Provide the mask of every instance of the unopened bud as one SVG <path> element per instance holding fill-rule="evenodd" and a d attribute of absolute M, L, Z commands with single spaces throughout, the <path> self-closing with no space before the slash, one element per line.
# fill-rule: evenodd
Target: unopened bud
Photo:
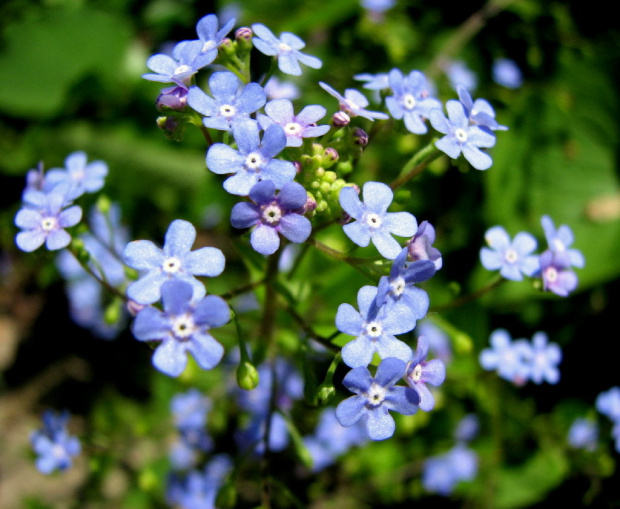
<path fill-rule="evenodd" d="M 111 207 L 111 201 L 108 196 L 101 194 L 96 203 L 97 210 L 106 216 L 109 212 Z"/>
<path fill-rule="evenodd" d="M 350 120 L 350 116 L 347 113 L 343 111 L 338 111 L 340 112 L 335 113 L 332 118 L 333 125 L 337 127 L 343 127 L 349 124 L 351 119 Z"/>
<path fill-rule="evenodd" d="M 318 400 L 321 405 L 327 405 L 335 395 L 336 391 L 334 385 L 321 385 L 319 389 L 317 394 Z"/>
<path fill-rule="evenodd" d="M 239 41 L 243 40 L 244 41 L 249 41 L 252 39 L 253 35 L 251 28 L 247 27 L 241 27 L 235 31 L 235 40 Z"/>
<path fill-rule="evenodd" d="M 145 305 L 137 303 L 136 301 L 132 300 L 128 300 L 127 303 L 127 309 L 132 316 L 136 316 L 140 311 L 146 307 Z"/>
<path fill-rule="evenodd" d="M 324 160 L 323 162 L 325 166 L 330 167 L 339 160 L 339 155 L 338 151 L 334 148 L 330 147 L 327 147 L 324 151 Z"/>
<path fill-rule="evenodd" d="M 369 140 L 368 133 L 362 129 L 361 128 L 357 128 L 354 133 L 353 135 L 354 143 L 362 147 L 364 147 L 368 144 Z"/>
<path fill-rule="evenodd" d="M 156 101 L 156 105 L 159 110 L 163 111 L 166 109 L 170 109 L 179 111 L 184 109 L 187 105 L 187 99 L 188 89 L 184 87 L 176 86 L 170 87 L 161 90 L 161 92 Z"/>
<path fill-rule="evenodd" d="M 251 390 L 255 389 L 258 385 L 259 381 L 259 375 L 256 367 L 252 365 L 249 361 L 243 361 L 239 366 L 236 374 L 239 387 L 245 390 Z"/>
<path fill-rule="evenodd" d="M 293 161 L 293 164 L 295 168 L 297 174 L 301 173 L 302 171 L 302 164 L 298 161 Z"/>
<path fill-rule="evenodd" d="M 104 312 L 104 322 L 108 325 L 113 325 L 117 323 L 120 319 L 121 315 L 122 301 L 119 299 L 114 299 L 106 308 Z"/>

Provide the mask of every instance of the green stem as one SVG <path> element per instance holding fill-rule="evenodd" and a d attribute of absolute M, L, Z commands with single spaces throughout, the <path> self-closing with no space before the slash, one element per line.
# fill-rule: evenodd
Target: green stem
<path fill-rule="evenodd" d="M 421 173 L 429 164 L 443 154 L 440 150 L 435 147 L 435 143 L 439 138 L 433 138 L 430 143 L 415 154 L 412 157 L 404 166 L 398 178 L 393 181 L 390 185 L 391 189 L 394 190 L 398 188 Z"/>
<path fill-rule="evenodd" d="M 225 300 L 229 300 L 239 295 L 247 292 L 265 283 L 265 279 L 261 279 L 261 280 L 241 286 L 226 293 L 219 296 Z"/>
<path fill-rule="evenodd" d="M 309 338 L 313 339 L 332 351 L 339 352 L 340 348 L 332 343 L 331 340 L 341 333 L 339 331 L 328 338 L 326 338 L 316 333 L 294 309 L 289 303 L 284 303 L 284 308 L 298 324 L 304 332 Z"/>
<path fill-rule="evenodd" d="M 349 256 L 345 253 L 336 250 L 311 237 L 306 240 L 306 242 L 325 254 L 342 261 L 348 264 L 373 282 L 383 274 L 377 270 L 367 265 L 373 260 L 369 258 L 358 258 Z"/>
<path fill-rule="evenodd" d="M 265 87 L 265 86 L 269 80 L 275 73 L 278 68 L 278 65 L 277 58 L 274 57 L 272 60 L 271 65 L 268 71 L 263 78 L 260 83 L 261 87 Z"/>
<path fill-rule="evenodd" d="M 507 280 L 499 276 L 498 277 L 485 286 L 469 294 L 459 298 L 445 305 L 434 307 L 429 310 L 431 312 L 441 312 L 447 310 L 456 308 L 476 299 L 491 291 L 503 283 Z"/>
<path fill-rule="evenodd" d="M 126 295 L 115 287 L 110 284 L 104 279 L 100 278 L 91 267 L 87 263 L 82 261 L 76 249 L 70 244 L 68 249 L 83 269 L 108 291 L 115 296 L 119 297 L 125 301 L 129 301 Z M 103 275 L 103 272 L 100 267 L 100 271 Z"/>

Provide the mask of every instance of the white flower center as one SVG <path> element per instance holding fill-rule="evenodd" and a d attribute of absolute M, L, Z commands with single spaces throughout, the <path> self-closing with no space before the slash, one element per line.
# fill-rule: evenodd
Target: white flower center
<path fill-rule="evenodd" d="M 285 43 L 281 42 L 278 46 L 279 53 L 287 53 L 292 51 L 292 47 L 290 46 Z"/>
<path fill-rule="evenodd" d="M 56 459 L 60 460 L 66 457 L 67 455 L 65 450 L 62 445 L 58 444 L 54 444 L 52 447 L 52 454 Z"/>
<path fill-rule="evenodd" d="M 366 394 L 367 402 L 372 406 L 378 406 L 384 401 L 386 393 L 386 389 L 378 384 L 377 383 L 373 383 Z"/>
<path fill-rule="evenodd" d="M 176 68 L 174 72 L 174 75 L 177 75 L 186 73 L 193 70 L 192 69 L 189 65 L 184 64 Z"/>
<path fill-rule="evenodd" d="M 201 52 L 204 53 L 209 51 L 215 48 L 217 46 L 216 45 L 215 41 L 211 40 L 207 41 L 206 41 L 203 46 Z"/>
<path fill-rule="evenodd" d="M 378 214 L 372 213 L 367 213 L 364 218 L 364 222 L 372 229 L 376 229 L 381 227 L 382 222 L 381 218 Z"/>
<path fill-rule="evenodd" d="M 409 378 L 414 382 L 418 382 L 421 380 L 422 374 L 422 368 L 421 364 L 417 364 L 411 373 L 410 372 Z"/>
<path fill-rule="evenodd" d="M 553 250 L 557 252 L 561 252 L 565 250 L 565 246 L 563 242 L 557 238 L 554 238 L 552 242 L 553 246 Z"/>
<path fill-rule="evenodd" d="M 558 272 L 556 268 L 552 266 L 551 266 L 544 270 L 544 272 L 545 278 L 548 283 L 553 283 L 557 280 L 558 276 Z"/>
<path fill-rule="evenodd" d="M 460 128 L 456 129 L 454 134 L 456 138 L 459 143 L 464 143 L 467 141 L 468 137 L 467 132 L 463 129 Z"/>
<path fill-rule="evenodd" d="M 226 104 L 221 106 L 220 105 L 219 111 L 221 115 L 227 118 L 234 116 L 236 113 L 236 109 L 235 107 L 231 105 Z"/>
<path fill-rule="evenodd" d="M 163 271 L 170 274 L 173 274 L 179 271 L 181 267 L 181 261 L 176 257 L 167 257 L 163 264 Z"/>
<path fill-rule="evenodd" d="M 262 213 L 262 221 L 270 225 L 276 225 L 280 220 L 282 216 L 282 211 L 280 207 L 277 203 L 273 202 L 272 203 L 264 207 Z"/>
<path fill-rule="evenodd" d="M 284 130 L 286 135 L 289 136 L 299 136 L 301 132 L 301 125 L 297 123 L 293 122 L 291 122 L 286 124 Z"/>
<path fill-rule="evenodd" d="M 245 165 L 248 170 L 260 170 L 264 163 L 264 160 L 260 153 L 256 152 L 252 152 L 247 156 L 245 161 Z"/>
<path fill-rule="evenodd" d="M 83 170 L 78 170 L 71 175 L 71 179 L 75 182 L 80 182 L 84 179 L 85 175 L 85 171 Z"/>
<path fill-rule="evenodd" d="M 192 316 L 188 314 L 173 317 L 172 321 L 172 325 L 171 329 L 176 338 L 181 339 L 186 339 L 192 335 L 196 329 Z"/>
<path fill-rule="evenodd" d="M 346 99 L 344 103 L 343 102 L 344 109 L 351 112 L 361 109 L 359 105 L 353 101 L 349 99 Z"/>
<path fill-rule="evenodd" d="M 390 287 L 392 295 L 396 297 L 398 297 L 402 295 L 406 286 L 405 280 L 401 277 L 400 276 L 390 283 Z"/>
<path fill-rule="evenodd" d="M 517 253 L 514 249 L 510 248 L 505 251 L 504 258 L 507 263 L 512 263 L 510 264 L 517 262 L 518 258 L 518 254 Z"/>
<path fill-rule="evenodd" d="M 402 101 L 404 108 L 408 110 L 411 110 L 416 106 L 417 102 L 413 95 L 411 94 L 407 94 L 403 96 Z"/>
<path fill-rule="evenodd" d="M 41 220 L 41 227 L 43 231 L 48 232 L 54 231 L 54 230 L 58 229 L 58 222 L 56 217 L 47 217 Z"/>
<path fill-rule="evenodd" d="M 373 339 L 375 339 L 381 336 L 382 334 L 382 327 L 380 323 L 375 321 L 368 323 L 365 327 L 365 331 L 366 335 Z"/>

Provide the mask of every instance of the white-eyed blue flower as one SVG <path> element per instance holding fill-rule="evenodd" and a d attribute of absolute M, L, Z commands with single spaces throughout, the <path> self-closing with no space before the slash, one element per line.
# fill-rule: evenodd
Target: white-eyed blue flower
<path fill-rule="evenodd" d="M 36 460 L 36 466 L 39 471 L 44 474 L 50 474 L 57 470 L 63 471 L 70 467 L 73 461 L 72 458 L 81 453 L 81 446 L 78 438 L 70 435 L 66 427 L 69 417 L 68 412 L 57 413 L 49 410 L 43 414 L 43 427 L 30 435 L 30 442 L 34 451 L 38 456 Z"/>
<path fill-rule="evenodd" d="M 481 351 L 479 358 L 480 363 L 483 368 L 487 370 L 496 370 L 499 376 L 518 385 L 524 384 L 528 379 L 531 371 L 530 362 L 532 355 L 532 349 L 530 343 L 524 339 L 512 341 L 510 334 L 505 329 L 498 329 L 493 331 L 490 337 L 491 348 L 487 348 Z"/>
<path fill-rule="evenodd" d="M 365 416 L 366 431 L 372 440 L 383 440 L 391 437 L 395 430 L 395 422 L 389 412 L 393 411 L 406 415 L 413 415 L 418 409 L 419 397 L 417 393 L 409 387 L 394 385 L 405 375 L 406 363 L 399 359 L 390 357 L 382 360 L 377 369 L 374 378 L 366 367 L 358 367 L 350 371 L 344 378 L 342 383 L 347 389 L 357 394 L 342 401 L 336 409 L 336 416 L 341 425 L 346 427 L 352 426 Z"/>
<path fill-rule="evenodd" d="M 581 251 L 570 247 L 574 241 L 574 237 L 572 231 L 568 225 L 562 225 L 556 229 L 552 220 L 549 216 L 545 215 L 541 217 L 541 222 L 549 248 L 556 257 L 567 259 L 562 263 L 566 264 L 566 260 L 572 266 L 579 268 L 583 268 L 585 264 L 585 260 Z"/>
<path fill-rule="evenodd" d="M 529 379 L 538 385 L 544 381 L 553 384 L 558 383 L 560 376 L 557 366 L 560 362 L 562 358 L 562 352 L 559 346 L 555 343 L 549 343 L 547 335 L 543 332 L 536 332 L 532 338 L 531 356 L 529 360 L 530 368 Z"/>
<path fill-rule="evenodd" d="M 71 153 L 65 160 L 65 168 L 52 168 L 46 173 L 44 183 L 44 191 L 50 191 L 58 185 L 65 185 L 69 188 L 66 194 L 68 200 L 73 200 L 85 193 L 93 193 L 98 191 L 103 187 L 105 178 L 108 173 L 108 165 L 103 161 L 93 161 L 87 164 L 87 155 L 82 151 Z"/>
<path fill-rule="evenodd" d="M 253 24 L 252 29 L 254 33 L 253 44 L 261 53 L 270 56 L 275 56 L 278 61 L 278 67 L 283 73 L 297 76 L 302 74 L 300 63 L 316 69 L 321 68 L 322 64 L 321 60 L 315 57 L 302 53 L 299 51 L 305 47 L 305 43 L 298 37 L 292 33 L 286 32 L 281 33 L 279 40 L 266 26 L 260 24 Z"/>
<path fill-rule="evenodd" d="M 455 100 L 449 100 L 446 104 L 449 120 L 440 109 L 433 109 L 430 113 L 430 120 L 433 128 L 446 135 L 435 143 L 436 147 L 455 160 L 461 153 L 473 167 L 479 170 L 487 170 L 492 164 L 491 156 L 479 149 L 495 146 L 495 137 L 491 132 L 476 125 L 470 125 L 467 113 L 462 103 Z"/>
<path fill-rule="evenodd" d="M 192 286 L 194 299 L 198 299 L 206 294 L 204 286 L 195 276 L 203 276 L 214 277 L 220 275 L 224 269 L 225 263 L 225 257 L 219 249 L 211 247 L 203 247 L 194 251 L 190 251 L 196 237 L 196 230 L 192 224 L 183 220 L 175 220 L 170 225 L 166 234 L 163 249 L 158 248 L 154 243 L 146 240 L 131 241 L 125 248 L 123 255 L 123 260 L 128 266 L 144 272 L 141 278 L 128 286 L 127 291 L 127 296 L 140 304 L 150 304 L 159 300 L 161 296 L 160 289 L 164 282 L 170 280 L 179 280 L 187 282 Z"/>
<path fill-rule="evenodd" d="M 287 146 L 298 147 L 302 146 L 303 142 L 303 138 L 312 138 L 324 135 L 329 131 L 330 125 L 316 125 L 319 120 L 325 116 L 326 110 L 323 106 L 317 105 L 312 105 L 304 107 L 298 115 L 294 114 L 293 104 L 288 99 L 278 99 L 268 102 L 265 106 L 266 115 L 258 114 L 258 120 L 261 128 L 266 129 L 274 123 L 282 127 L 287 138 Z"/>
<path fill-rule="evenodd" d="M 323 82 L 319 82 L 319 84 L 322 88 L 339 101 L 339 106 L 340 110 L 353 117 L 360 116 L 369 120 L 382 119 L 388 119 L 389 115 L 379 112 L 370 111 L 365 109 L 369 102 L 365 96 L 355 89 L 345 89 L 345 96 L 342 95 L 330 86 Z"/>
<path fill-rule="evenodd" d="M 466 87 L 460 85 L 456 87 L 459 98 L 459 100 L 463 105 L 471 125 L 478 125 L 482 127 L 486 127 L 491 130 L 507 130 L 507 127 L 499 124 L 495 119 L 495 113 L 490 103 L 483 99 L 477 99 L 474 101 Z"/>
<path fill-rule="evenodd" d="M 480 252 L 480 257 L 483 267 L 492 271 L 499 269 L 502 277 L 509 280 L 522 281 L 523 275 L 532 276 L 539 268 L 539 260 L 537 256 L 531 254 L 537 247 L 536 239 L 531 234 L 524 232 L 518 233 L 512 242 L 503 226 L 496 226 L 489 229 L 485 234 L 485 240 L 491 248 L 483 247 Z"/>
<path fill-rule="evenodd" d="M 553 292 L 557 295 L 565 297 L 577 287 L 578 281 L 577 275 L 571 268 L 570 258 L 564 253 L 555 253 L 550 250 L 546 250 L 541 254 L 539 259 L 540 269 L 539 273 L 542 278 L 544 290 Z"/>
<path fill-rule="evenodd" d="M 143 308 L 137 315 L 132 327 L 132 332 L 137 339 L 143 341 L 161 341 L 153 356 L 153 365 L 160 371 L 175 378 L 183 372 L 187 363 L 187 354 L 191 353 L 201 368 L 210 370 L 219 363 L 224 353 L 223 347 L 209 333 L 210 329 L 226 324 L 230 318 L 230 310 L 225 301 L 217 296 L 209 295 L 197 301 L 193 300 L 193 286 L 184 281 L 173 280 L 164 282 L 161 287 L 163 311 L 151 306 Z"/>
<path fill-rule="evenodd" d="M 362 192 L 364 201 L 362 202 L 354 188 L 350 186 L 344 187 L 341 191 L 339 197 L 340 204 L 346 213 L 356 221 L 343 226 L 344 232 L 353 242 L 362 247 L 368 246 L 371 240 L 382 256 L 389 259 L 395 259 L 403 248 L 392 236 L 412 237 L 417 231 L 417 222 L 414 216 L 407 212 L 388 213 L 387 210 L 393 199 L 393 192 L 387 185 L 379 182 L 368 182 L 364 184 Z"/>
<path fill-rule="evenodd" d="M 605 415 L 614 422 L 620 422 L 620 387 L 616 386 L 599 394 L 596 399 L 595 405 L 597 410 L 604 415 Z"/>
<path fill-rule="evenodd" d="M 435 401 L 433 395 L 426 385 L 427 383 L 435 386 L 439 386 L 444 382 L 446 374 L 444 363 L 438 359 L 426 360 L 429 348 L 429 343 L 427 337 L 419 336 L 417 344 L 416 353 L 412 360 L 408 363 L 406 372 L 405 379 L 409 386 L 417 392 L 420 398 L 419 408 L 425 411 L 429 411 L 433 409 Z"/>
<path fill-rule="evenodd" d="M 281 160 L 274 158 L 286 147 L 287 139 L 281 126 L 274 124 L 266 128 L 261 142 L 259 135 L 259 127 L 254 120 L 238 121 L 233 125 L 232 131 L 239 150 L 235 150 L 223 143 L 216 143 L 209 148 L 206 158 L 207 168 L 217 174 L 227 174 L 234 173 L 234 175 L 225 180 L 223 186 L 226 191 L 236 195 L 247 196 L 254 185 L 262 180 L 271 180 L 275 185 L 276 189 L 280 189 L 287 183 L 292 181 L 297 173 L 293 162 Z"/>
<path fill-rule="evenodd" d="M 523 82 L 523 76 L 521 71 L 517 65 L 513 60 L 505 58 L 499 58 L 494 61 L 492 70 L 493 80 L 500 85 L 510 89 L 516 89 L 522 86 Z"/>

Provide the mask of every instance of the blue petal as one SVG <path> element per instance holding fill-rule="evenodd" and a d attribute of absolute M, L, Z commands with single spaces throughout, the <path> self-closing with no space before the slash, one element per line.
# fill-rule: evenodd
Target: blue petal
<path fill-rule="evenodd" d="M 312 230 L 311 222 L 305 217 L 299 214 L 291 213 L 282 217 L 282 218 L 279 224 L 279 229 L 283 236 L 293 243 L 301 243 L 306 241 Z"/>
<path fill-rule="evenodd" d="M 220 275 L 223 271 L 225 266 L 225 258 L 221 250 L 213 247 L 204 247 L 197 250 L 189 252 L 182 260 L 182 268 L 187 272 L 194 275 L 201 276 L 215 277 Z"/>
<path fill-rule="evenodd" d="M 384 406 L 380 406 L 371 410 L 367 413 L 368 417 L 366 424 L 369 437 L 373 440 L 383 440 L 393 436 L 395 429 L 395 423 L 388 411 Z"/>
<path fill-rule="evenodd" d="M 230 220 L 233 227 L 239 229 L 244 228 L 248 228 L 256 224 L 260 218 L 260 210 L 257 205 L 247 202 L 236 203 L 231 212 L 231 216 Z"/>
<path fill-rule="evenodd" d="M 252 247 L 258 252 L 264 255 L 270 255 L 276 252 L 280 245 L 280 239 L 275 229 L 265 225 L 259 224 L 252 232 L 250 240 Z"/>
<path fill-rule="evenodd" d="M 366 413 L 365 398 L 361 396 L 351 396 L 340 403 L 336 409 L 336 416 L 341 425 L 347 427 L 352 426 Z"/>
<path fill-rule="evenodd" d="M 357 336 L 361 334 L 364 321 L 359 312 L 356 311 L 354 307 L 346 303 L 344 303 L 339 305 L 335 321 L 337 329 L 346 334 Z"/>
<path fill-rule="evenodd" d="M 216 341 L 213 337 L 208 334 L 197 333 L 192 336 L 187 350 L 192 353 L 198 364 L 204 369 L 211 369 L 217 365 L 221 360 L 224 353 L 224 349 L 221 344 Z"/>
<path fill-rule="evenodd" d="M 182 256 L 189 252 L 194 243 L 196 236 L 196 229 L 190 222 L 178 219 L 180 220 L 174 220 L 170 225 L 165 236 L 165 241 L 163 249 L 164 253 L 168 256 Z"/>
<path fill-rule="evenodd" d="M 211 328 L 222 326 L 230 321 L 230 309 L 227 303 L 221 297 L 210 295 L 200 301 L 196 306 L 194 312 L 194 320 L 197 325 L 204 326 Z"/>
<path fill-rule="evenodd" d="M 162 342 L 156 350 L 152 359 L 153 365 L 160 371 L 170 376 L 175 377 L 179 376 L 185 369 L 187 362 L 186 346 L 185 346 L 173 339 L 167 339 Z"/>

